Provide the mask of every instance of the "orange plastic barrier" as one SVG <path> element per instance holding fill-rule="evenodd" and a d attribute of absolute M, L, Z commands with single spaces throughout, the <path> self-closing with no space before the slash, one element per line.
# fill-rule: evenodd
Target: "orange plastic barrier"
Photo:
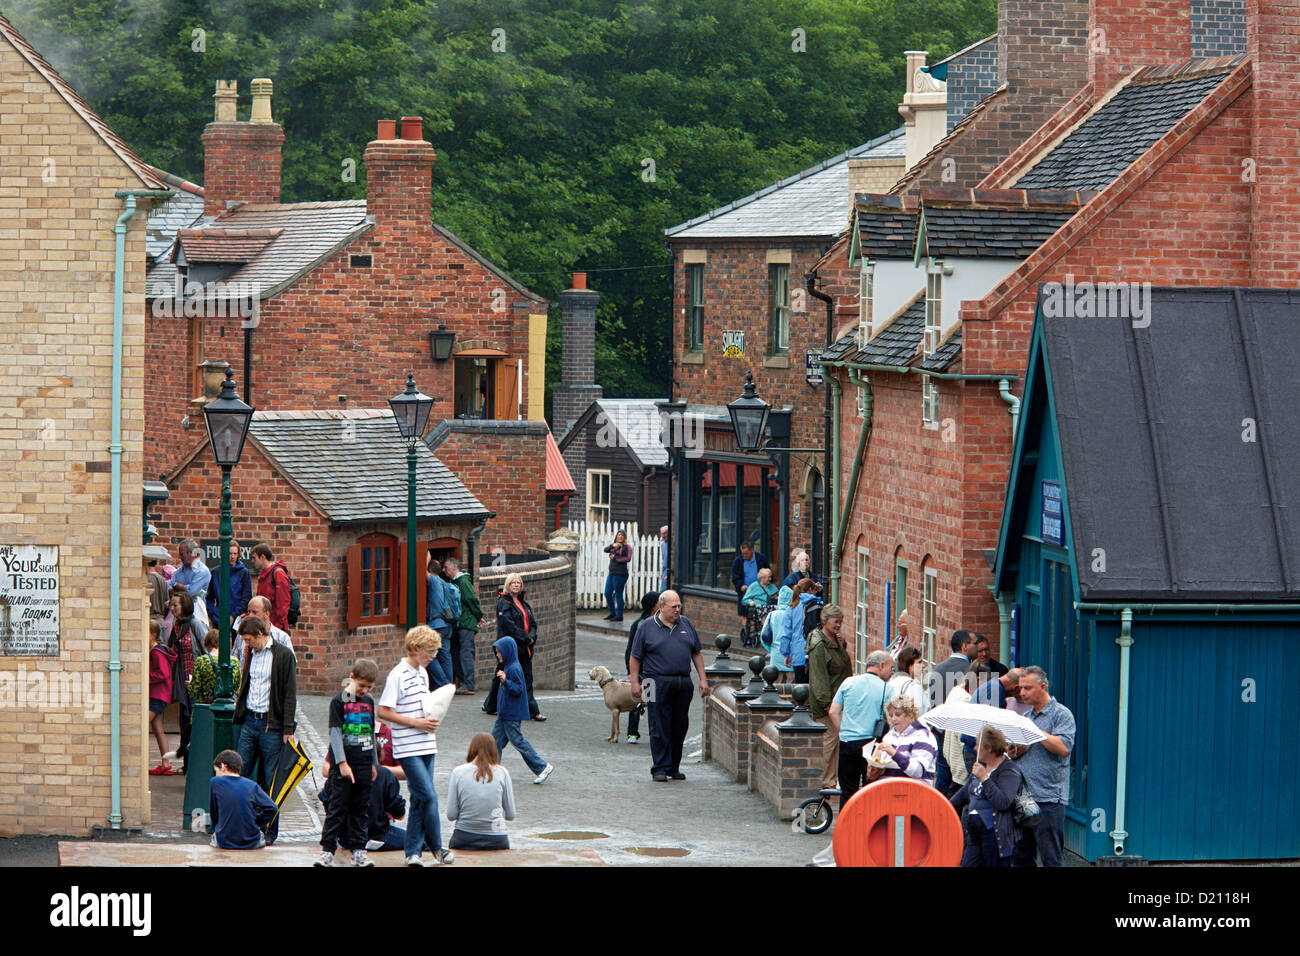
<path fill-rule="evenodd" d="M 833 838 L 833 851 L 837 866 L 889 867 L 894 866 L 958 866 L 963 850 L 963 835 L 958 815 L 945 798 L 932 787 L 915 780 L 892 778 L 874 783 L 855 793 L 837 817 Z"/>

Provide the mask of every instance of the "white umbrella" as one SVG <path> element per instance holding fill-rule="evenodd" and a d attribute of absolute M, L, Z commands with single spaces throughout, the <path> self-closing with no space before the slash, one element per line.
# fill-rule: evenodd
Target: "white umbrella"
<path fill-rule="evenodd" d="M 996 726 L 1004 735 L 1008 743 L 1019 745 L 1029 745 L 1045 739 L 1046 735 L 1028 718 L 1012 711 L 985 704 L 963 703 L 945 703 L 928 711 L 919 718 L 923 723 L 941 730 L 978 737 L 986 726 Z"/>

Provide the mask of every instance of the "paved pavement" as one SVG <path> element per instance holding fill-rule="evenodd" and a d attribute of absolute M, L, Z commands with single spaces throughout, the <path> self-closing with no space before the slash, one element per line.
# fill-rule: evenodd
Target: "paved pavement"
<path fill-rule="evenodd" d="M 714 764 L 700 763 L 701 701 L 693 701 L 682 769 L 688 780 L 665 783 L 651 782 L 647 721 L 642 720 L 642 744 L 607 743 L 610 719 L 598 687 L 585 676 L 598 663 L 621 675 L 625 636 L 580 628 L 577 637 L 576 690 L 569 692 L 541 692 L 537 698 L 548 721 L 525 723 L 524 734 L 557 769 L 547 782 L 538 786 L 516 751 L 509 746 L 503 761 L 514 782 L 518 818 L 510 825 L 512 847 L 553 851 L 558 843 L 595 850 L 608 865 L 687 864 L 732 865 L 801 865 L 826 844 L 826 837 L 794 832 L 765 800 L 740 785 Z M 441 799 L 445 799 L 450 771 L 463 760 L 472 734 L 491 730 L 494 718 L 481 712 L 481 696 L 458 696 L 438 732 L 439 756 L 435 765 L 435 784 Z M 299 697 L 301 739 L 313 757 L 323 753 L 327 734 L 327 697 Z M 281 842 L 316 842 L 320 831 L 293 826 L 286 820 Z M 315 784 L 309 780 L 298 788 L 309 800 Z M 444 842 L 451 828 L 444 818 Z"/>

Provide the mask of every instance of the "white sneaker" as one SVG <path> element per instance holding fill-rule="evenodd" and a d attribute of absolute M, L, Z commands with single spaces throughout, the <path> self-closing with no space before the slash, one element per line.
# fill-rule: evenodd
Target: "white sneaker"
<path fill-rule="evenodd" d="M 368 856 L 364 849 L 358 849 L 352 851 L 352 862 L 354 866 L 361 867 L 374 867 L 374 862 Z"/>
<path fill-rule="evenodd" d="M 439 864 L 450 864 L 454 862 L 455 857 L 453 851 L 447 848 L 441 848 L 434 853 L 435 858 Z"/>
<path fill-rule="evenodd" d="M 408 856 L 404 858 L 406 866 L 418 867 L 422 867 L 425 865 L 421 856 Z"/>
<path fill-rule="evenodd" d="M 535 784 L 541 784 L 551 775 L 555 768 L 548 762 L 544 768 L 535 778 L 533 782 Z"/>
<path fill-rule="evenodd" d="M 317 860 L 313 865 L 317 867 L 330 867 L 334 866 L 334 853 L 327 851 L 321 850 Z"/>

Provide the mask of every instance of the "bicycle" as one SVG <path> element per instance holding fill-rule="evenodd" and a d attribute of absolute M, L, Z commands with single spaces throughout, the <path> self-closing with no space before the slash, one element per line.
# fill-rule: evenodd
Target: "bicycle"
<path fill-rule="evenodd" d="M 832 824 L 835 812 L 832 800 L 840 796 L 840 791 L 837 787 L 819 790 L 819 795 L 804 801 L 797 810 L 795 815 L 796 827 L 806 833 L 815 834 L 825 832 Z"/>

